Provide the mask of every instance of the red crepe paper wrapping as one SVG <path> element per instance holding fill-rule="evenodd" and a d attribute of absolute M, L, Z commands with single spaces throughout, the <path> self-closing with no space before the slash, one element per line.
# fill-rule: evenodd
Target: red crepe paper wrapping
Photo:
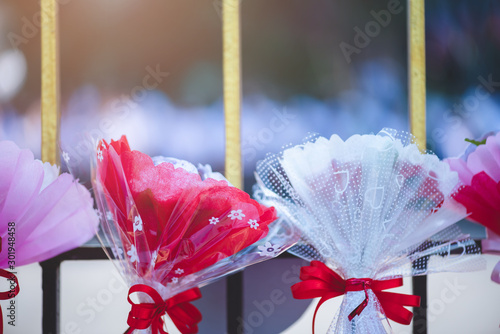
<path fill-rule="evenodd" d="M 126 137 L 110 142 L 100 141 L 96 150 L 97 164 L 94 173 L 94 186 L 99 206 L 103 215 L 102 225 L 103 235 L 111 247 L 114 257 L 119 260 L 120 268 L 130 285 L 143 284 L 153 287 L 165 301 L 186 290 L 206 284 L 229 273 L 251 264 L 275 257 L 295 243 L 297 238 L 290 227 L 277 221 L 275 208 L 261 205 L 244 192 L 230 185 L 221 174 L 211 172 L 210 166 L 200 166 L 198 170 L 192 165 L 184 161 L 160 157 L 152 158 L 142 152 L 130 150 Z"/>
<path fill-rule="evenodd" d="M 451 169 L 458 172 L 460 179 L 464 185 L 455 196 L 455 199 L 466 207 L 469 214 L 468 219 L 487 227 L 487 240 L 483 240 L 483 253 L 500 254 L 500 144 L 500 133 L 488 135 L 483 145 L 471 144 L 467 149 L 465 154 L 458 158 L 446 159 Z M 500 284 L 500 261 L 496 266 L 491 277 L 493 281 Z"/>

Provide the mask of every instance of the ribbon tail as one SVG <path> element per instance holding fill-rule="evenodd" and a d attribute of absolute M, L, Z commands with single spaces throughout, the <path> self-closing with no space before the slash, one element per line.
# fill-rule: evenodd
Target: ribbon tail
<path fill-rule="evenodd" d="M 368 300 L 366 299 L 365 298 L 361 304 L 360 304 L 350 313 L 348 317 L 349 321 L 353 321 L 351 320 L 357 315 L 359 316 L 363 310 L 364 310 L 368 303 Z"/>
<path fill-rule="evenodd" d="M 155 334 L 167 334 L 169 333 L 164 330 L 164 325 L 166 328 L 166 326 L 162 317 L 161 316 L 157 318 L 155 322 L 153 322 L 152 327 L 152 333 Z"/>
<path fill-rule="evenodd" d="M 167 301 L 168 306 L 166 312 L 179 331 L 183 334 L 193 334 L 198 333 L 198 324 L 202 319 L 202 313 L 193 305 L 190 302 L 201 298 L 201 292 L 197 287 L 178 294 Z M 162 333 L 163 334 L 169 334 L 167 333 Z"/>
<path fill-rule="evenodd" d="M 381 307 L 388 318 L 398 323 L 405 325 L 409 325 L 413 317 L 413 313 L 405 308 L 404 306 L 413 307 L 420 307 L 420 297 L 413 295 L 408 295 L 396 293 L 375 291 L 375 293 L 380 302 Z"/>
<path fill-rule="evenodd" d="M 311 261 L 310 266 L 303 266 L 301 269 L 300 278 L 301 282 L 296 283 L 291 288 L 292 294 L 295 299 L 310 299 L 320 297 L 321 298 L 316 307 L 314 314 L 312 325 L 312 333 L 315 334 L 315 321 L 318 310 L 325 301 L 344 294 L 345 292 L 345 281 L 336 273 L 329 268 L 323 263 L 319 261 Z"/>
<path fill-rule="evenodd" d="M 133 333 L 134 330 L 130 327 L 123 333 L 125 334 L 129 334 Z M 2 334 L 1 331 L 0 334 Z"/>
<path fill-rule="evenodd" d="M 330 299 L 326 295 L 325 297 L 321 298 L 316 307 L 315 310 L 313 318 L 312 327 L 312 334 L 315 334 L 315 321 L 317 313 L 322 304 L 326 301 Z"/>
<path fill-rule="evenodd" d="M 405 308 L 401 305 L 394 303 L 385 303 L 382 308 L 387 318 L 392 320 L 393 321 L 404 325 L 408 325 L 411 323 L 413 316 L 413 312 L 412 312 Z"/>
<path fill-rule="evenodd" d="M 172 321 L 179 331 L 183 334 L 193 334 L 198 333 L 198 328 L 197 324 L 201 321 L 202 317 L 201 312 L 193 305 L 189 303 L 185 303 L 187 304 L 179 305 L 174 308 L 168 310 L 167 312 Z"/>
<path fill-rule="evenodd" d="M 368 304 L 369 297 L 368 292 L 364 283 L 363 282 L 363 286 L 365 295 L 365 299 L 350 313 L 348 317 L 349 321 L 353 321 L 352 320 L 356 315 L 358 315 L 358 317 Z"/>

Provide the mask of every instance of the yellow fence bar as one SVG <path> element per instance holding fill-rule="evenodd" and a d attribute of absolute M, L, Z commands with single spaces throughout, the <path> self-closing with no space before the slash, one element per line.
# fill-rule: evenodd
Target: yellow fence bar
<path fill-rule="evenodd" d="M 58 147 L 59 127 L 59 91 L 58 48 L 58 31 L 57 8 L 56 0 L 41 0 L 41 72 L 41 94 L 42 124 L 42 161 L 54 164 L 59 164 L 59 151 Z"/>
<path fill-rule="evenodd" d="M 224 104 L 226 144 L 225 161 L 225 174 L 227 178 L 235 187 L 242 188 L 243 184 L 241 153 L 241 134 L 240 119 L 241 97 L 240 30 L 240 11 L 239 0 L 223 0 L 223 40 Z"/>
<path fill-rule="evenodd" d="M 410 125 L 411 131 L 416 138 L 418 144 L 421 150 L 426 150 L 426 79 L 425 56 L 425 9 L 424 0 L 408 0 L 409 4 L 409 11 L 408 15 L 409 25 L 409 34 L 408 38 L 409 48 L 409 86 L 410 116 Z"/>

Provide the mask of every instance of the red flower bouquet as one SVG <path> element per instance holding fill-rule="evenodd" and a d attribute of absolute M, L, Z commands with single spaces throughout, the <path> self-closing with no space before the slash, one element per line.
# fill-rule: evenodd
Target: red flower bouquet
<path fill-rule="evenodd" d="M 284 225 L 273 222 L 277 219 L 275 209 L 266 207 L 251 199 L 248 194 L 230 185 L 221 174 L 212 172 L 210 167 L 200 167 L 201 173 L 191 164 L 174 159 L 152 158 L 138 151 L 131 151 L 126 137 L 108 144 L 101 140 L 97 149 L 97 166 L 94 174 L 96 197 L 106 219 L 102 223 L 103 233 L 132 288 L 130 292 L 146 292 L 156 303 L 133 304 L 128 323 L 132 329 L 145 329 L 151 327 L 154 332 L 162 332 L 163 326 L 160 317 L 166 311 L 182 333 L 196 333 L 201 316 L 195 308 L 186 302 L 200 297 L 197 287 L 246 266 L 278 255 L 293 244 L 292 232 Z M 174 307 L 189 307 L 188 320 Z M 145 305 L 154 305 L 154 315 L 140 307 Z M 181 301 L 177 305 L 173 300 Z"/>
<path fill-rule="evenodd" d="M 462 157 L 447 160 L 452 170 L 457 171 L 461 180 L 464 185 L 455 196 L 456 200 L 465 206 L 470 214 L 468 218 L 473 221 L 479 223 L 487 228 L 488 239 L 482 242 L 483 253 L 487 253 L 500 254 L 500 132 L 495 135 L 488 136 L 483 143 L 479 143 L 471 144 Z M 496 266 L 491 276 L 492 280 L 500 284 L 500 261 Z"/>

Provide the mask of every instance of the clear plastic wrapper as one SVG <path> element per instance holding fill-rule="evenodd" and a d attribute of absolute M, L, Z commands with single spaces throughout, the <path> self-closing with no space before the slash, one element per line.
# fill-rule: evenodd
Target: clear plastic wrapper
<path fill-rule="evenodd" d="M 116 264 L 130 286 L 144 285 L 153 288 L 163 301 L 170 302 L 212 281 L 251 264 L 275 257 L 293 245 L 298 239 L 290 226 L 277 220 L 275 209 L 261 205 L 244 192 L 230 185 L 221 174 L 212 172 L 210 166 L 201 166 L 197 168 L 188 162 L 170 158 L 158 157 L 152 158 L 138 151 L 131 151 L 126 138 L 108 144 L 104 141 L 99 142 L 96 153 L 97 163 L 93 171 L 94 187 L 98 204 L 103 216 L 102 227 L 103 243 L 110 245 L 112 253 L 107 255 L 117 260 Z M 130 316 L 128 321 L 132 328 L 144 329 L 148 332 L 160 332 L 159 315 L 148 315 L 149 320 L 135 327 L 131 325 Z M 172 316 L 170 309 L 165 312 L 170 316 L 180 331 L 184 333 L 197 333 L 196 324 L 201 318 L 192 321 L 189 326 L 181 324 L 178 316 Z M 140 300 L 139 304 L 152 303 L 144 294 L 139 294 Z M 192 305 L 181 302 L 181 307 L 191 307 Z M 139 307 L 133 305 L 131 314 Z M 191 308 L 187 313 L 197 313 Z"/>
<path fill-rule="evenodd" d="M 340 309 L 330 326 L 329 333 L 383 333 L 390 329 L 387 318 L 407 324 L 411 321 L 411 313 L 402 306 L 416 306 L 418 298 L 382 291 L 402 284 L 401 276 L 420 275 L 443 271 L 468 271 L 482 268 L 484 264 L 476 255 L 480 252 L 474 241 L 459 231 L 453 224 L 467 215 L 465 208 L 452 198 L 459 185 L 458 175 L 432 154 L 422 154 L 410 134 L 390 129 L 384 129 L 376 135 L 355 135 L 344 141 L 335 134 L 329 139 L 312 135 L 301 145 L 288 148 L 276 155 L 270 155 L 257 165 L 255 195 L 262 204 L 275 207 L 281 217 L 300 231 L 301 239 L 297 245 L 290 249 L 291 253 L 312 262 L 311 266 L 302 268 L 301 276 L 302 282 L 291 288 L 297 298 L 318 297 L 328 298 L 345 295 Z"/>

